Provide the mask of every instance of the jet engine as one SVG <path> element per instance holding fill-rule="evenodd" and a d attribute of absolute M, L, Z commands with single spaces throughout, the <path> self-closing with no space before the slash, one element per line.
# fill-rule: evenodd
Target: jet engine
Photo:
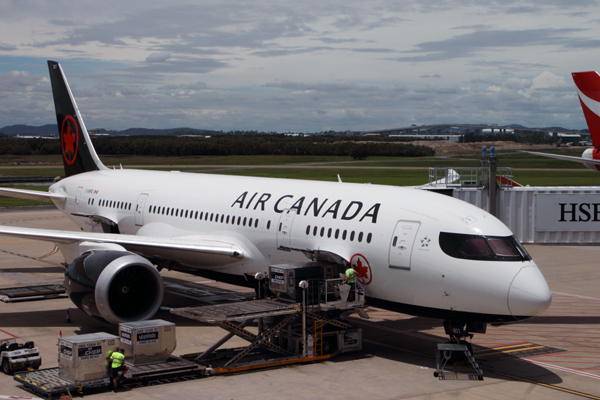
<path fill-rule="evenodd" d="M 92 250 L 84 253 L 78 257 L 69 265 L 65 274 L 65 285 L 67 293 L 75 305 L 89 315 L 94 317 L 101 318 L 113 324 L 150 319 L 157 311 L 163 300 L 164 288 L 162 278 L 158 271 L 148 260 L 131 252 L 110 250 Z"/>

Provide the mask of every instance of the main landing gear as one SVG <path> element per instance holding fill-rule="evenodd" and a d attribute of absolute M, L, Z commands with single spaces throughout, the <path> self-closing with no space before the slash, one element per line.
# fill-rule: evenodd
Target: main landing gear
<path fill-rule="evenodd" d="M 449 335 L 450 341 L 446 343 L 438 343 L 437 347 L 438 349 L 436 356 L 436 370 L 433 375 L 441 380 L 447 379 L 445 368 L 448 365 L 463 365 L 468 363 L 476 372 L 467 374 L 469 379 L 474 380 L 483 380 L 483 372 L 474 358 L 471 343 L 466 340 L 468 338 L 473 339 L 473 333 L 486 333 L 486 323 L 455 321 L 444 321 L 445 332 Z"/>

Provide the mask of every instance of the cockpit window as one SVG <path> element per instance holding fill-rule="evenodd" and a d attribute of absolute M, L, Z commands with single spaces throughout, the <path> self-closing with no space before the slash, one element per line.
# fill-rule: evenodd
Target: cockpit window
<path fill-rule="evenodd" d="M 531 260 L 530 256 L 517 240 L 513 236 L 505 237 L 488 237 L 480 235 L 471 235 L 441 232 L 439 239 L 440 246 L 443 251 L 450 256 L 456 258 L 476 260 L 505 261 L 520 261 Z"/>
<path fill-rule="evenodd" d="M 491 256 L 491 251 L 484 238 L 482 237 L 473 237 L 464 241 L 461 245 L 459 249 L 460 253 L 470 257 L 484 257 Z"/>
<path fill-rule="evenodd" d="M 520 256 L 520 255 L 517 249 L 510 240 L 510 238 L 493 238 L 491 237 L 487 239 L 490 245 L 495 253 L 500 256 Z"/>

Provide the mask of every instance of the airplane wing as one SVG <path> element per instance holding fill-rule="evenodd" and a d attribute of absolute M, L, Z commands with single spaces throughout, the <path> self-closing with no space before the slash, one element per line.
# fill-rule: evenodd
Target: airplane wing
<path fill-rule="evenodd" d="M 50 201 L 55 200 L 61 202 L 66 201 L 66 195 L 58 193 L 54 193 L 32 190 L 19 189 L 7 188 L 0 188 L 0 195 L 9 197 L 20 198 L 29 200 L 46 201 Z"/>
<path fill-rule="evenodd" d="M 587 164 L 600 164 L 600 160 L 584 158 L 582 157 L 569 156 L 546 153 L 535 152 L 523 151 L 525 153 L 552 158 L 564 160 L 577 162 Z"/>
<path fill-rule="evenodd" d="M 206 265 L 222 265 L 232 263 L 245 257 L 244 251 L 232 241 L 231 243 L 224 241 L 211 240 L 199 237 L 186 237 L 174 238 L 141 236 L 122 234 L 113 234 L 90 232 L 64 231 L 6 226 L 0 226 L 0 235 L 7 235 L 37 240 L 53 242 L 59 245 L 70 245 L 83 242 L 105 244 L 117 244 L 130 251 L 148 256 L 160 257 L 182 262 L 189 259 L 206 261 Z"/>

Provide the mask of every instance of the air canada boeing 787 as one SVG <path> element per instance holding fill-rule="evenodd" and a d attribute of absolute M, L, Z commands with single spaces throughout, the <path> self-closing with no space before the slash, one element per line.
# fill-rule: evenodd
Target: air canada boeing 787
<path fill-rule="evenodd" d="M 52 201 L 64 215 L 80 226 L 82 232 L 76 232 L 0 226 L 0 234 L 56 242 L 64 256 L 66 265 L 65 284 L 72 301 L 85 312 L 113 323 L 151 318 L 160 306 L 164 290 L 159 270 L 164 267 L 186 271 L 228 282 L 239 283 L 274 264 L 302 264 L 312 260 L 341 266 L 353 265 L 366 292 L 368 304 L 415 315 L 459 322 L 512 322 L 536 316 L 549 308 L 551 296 L 547 283 L 537 266 L 509 229 L 495 217 L 479 208 L 457 199 L 423 190 L 390 186 L 124 169 L 109 169 L 103 165 L 95 151 L 60 65 L 48 61 L 66 176 L 44 192 L 13 189 L 0 189 L 2 195 Z"/>

